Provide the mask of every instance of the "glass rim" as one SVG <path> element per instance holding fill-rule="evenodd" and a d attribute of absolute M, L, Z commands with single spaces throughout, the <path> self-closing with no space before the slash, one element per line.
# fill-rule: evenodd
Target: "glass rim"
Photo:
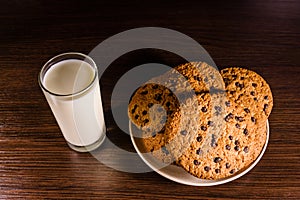
<path fill-rule="evenodd" d="M 38 82 L 43 91 L 44 91 L 54 96 L 61 97 L 70 97 L 79 95 L 89 90 L 93 85 L 97 77 L 98 72 L 96 64 L 92 58 L 82 53 L 74 52 L 67 52 L 65 53 L 59 54 L 53 57 L 46 62 L 41 69 L 38 76 Z M 43 83 L 43 81 L 46 71 L 51 68 L 51 66 L 64 60 L 68 60 L 66 59 L 73 59 L 80 60 L 89 64 L 94 70 L 94 75 L 92 80 L 87 86 L 80 90 L 76 92 L 72 93 L 64 94 L 60 94 L 50 91 Z M 66 56 L 68 55 L 72 56 L 73 55 L 80 56 L 83 58 L 82 60 L 77 58 L 68 58 L 60 60 L 54 63 L 52 63 L 54 60 L 59 58 L 60 57 Z M 86 62 L 86 60 L 89 60 L 91 63 Z M 48 69 L 46 68 L 49 67 Z"/>

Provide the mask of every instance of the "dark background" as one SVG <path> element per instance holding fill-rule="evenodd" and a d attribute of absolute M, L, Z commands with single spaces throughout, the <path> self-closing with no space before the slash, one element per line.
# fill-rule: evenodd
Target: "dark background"
<path fill-rule="evenodd" d="M 300 197 L 299 149 L 300 139 L 300 97 L 299 93 L 300 57 L 299 45 L 300 37 L 300 1 L 295 0 L 287 1 L 199 1 L 195 2 L 179 1 L 67 1 L 44 1 L 16 0 L 8 1 L 0 0 L 0 198 L 22 198 L 31 199 L 35 198 L 122 199 L 212 199 L 221 198 L 228 199 L 235 198 L 284 199 Z M 209 53 L 220 69 L 229 66 L 239 66 L 246 67 L 261 74 L 271 86 L 274 98 L 274 109 L 269 119 L 270 125 L 270 141 L 264 157 L 254 169 L 240 179 L 223 185 L 211 187 L 194 187 L 177 184 L 154 173 L 134 174 L 120 172 L 107 167 L 88 154 L 77 153 L 69 149 L 62 136 L 49 107 L 37 83 L 37 75 L 43 64 L 50 58 L 60 53 L 74 51 L 88 54 L 94 47 L 109 37 L 125 30 L 147 26 L 169 28 L 186 34 L 201 44 Z M 182 62 L 181 58 L 170 53 L 153 50 L 130 52 L 115 61 L 101 77 L 102 95 L 109 136 L 122 148 L 132 148 L 129 138 L 115 125 L 110 108 L 110 97 L 115 83 L 122 74 L 136 65 L 153 61 L 164 63 L 174 66 Z"/>

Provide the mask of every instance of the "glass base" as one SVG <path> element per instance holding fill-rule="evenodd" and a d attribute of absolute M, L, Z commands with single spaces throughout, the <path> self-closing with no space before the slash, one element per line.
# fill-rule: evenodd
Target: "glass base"
<path fill-rule="evenodd" d="M 68 142 L 67 143 L 70 148 L 78 152 L 89 152 L 94 150 L 98 148 L 104 141 L 106 137 L 106 134 L 103 135 L 103 136 L 99 138 L 100 139 L 95 142 L 95 143 L 85 146 L 80 146 L 74 145 Z"/>

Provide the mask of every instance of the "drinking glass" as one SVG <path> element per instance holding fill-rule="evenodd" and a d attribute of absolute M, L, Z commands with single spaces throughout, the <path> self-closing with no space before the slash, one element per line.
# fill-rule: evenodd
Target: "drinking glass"
<path fill-rule="evenodd" d="M 39 75 L 38 80 L 40 86 L 54 115 L 62 133 L 69 147 L 76 151 L 83 152 L 91 151 L 99 147 L 104 140 L 106 135 L 106 130 L 102 105 L 97 67 L 94 61 L 89 56 L 79 53 L 71 52 L 58 55 L 49 60 L 42 68 Z"/>

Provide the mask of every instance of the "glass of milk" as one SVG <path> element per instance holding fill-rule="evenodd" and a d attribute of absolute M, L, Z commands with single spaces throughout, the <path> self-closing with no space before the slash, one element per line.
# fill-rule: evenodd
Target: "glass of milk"
<path fill-rule="evenodd" d="M 106 131 L 101 98 L 97 67 L 94 61 L 86 55 L 79 53 L 63 53 L 49 60 L 42 68 L 38 78 L 39 84 L 47 100 L 66 141 L 71 148 L 76 151 L 83 152 L 91 151 L 99 147 L 104 140 Z"/>

